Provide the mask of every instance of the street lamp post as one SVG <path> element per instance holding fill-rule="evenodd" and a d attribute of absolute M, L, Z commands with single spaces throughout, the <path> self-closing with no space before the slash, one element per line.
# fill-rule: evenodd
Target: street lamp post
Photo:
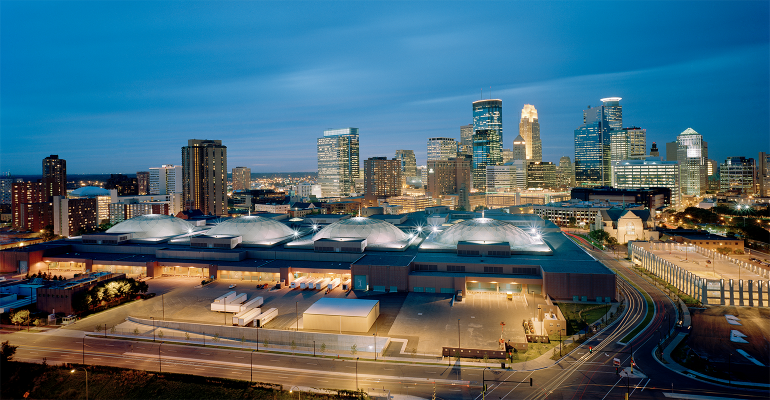
<path fill-rule="evenodd" d="M 253 350 L 250 354 L 250 382 L 253 382 L 253 355 L 254 351 Z"/>
<path fill-rule="evenodd" d="M 159 372 L 162 372 L 162 366 L 161 351 L 161 347 L 163 343 L 164 342 L 160 342 L 158 349 L 159 361 Z"/>
<path fill-rule="evenodd" d="M 486 369 L 490 369 L 489 367 L 485 367 L 482 371 L 482 400 L 485 400 L 486 387 L 485 380 L 485 376 L 484 374 Z"/>
<path fill-rule="evenodd" d="M 357 357 L 356 360 L 356 364 L 355 368 L 356 372 L 356 389 L 357 391 L 359 387 L 358 384 L 358 363 L 359 357 Z"/>
<path fill-rule="evenodd" d="M 155 340 L 155 324 L 154 317 L 151 317 L 151 318 L 153 322 L 153 341 L 155 342 L 156 338 Z"/>
<path fill-rule="evenodd" d="M 301 393 L 299 389 L 300 388 L 296 386 L 292 386 L 292 388 L 290 390 L 290 394 L 293 393 L 293 389 L 296 388 L 297 388 L 298 392 L 298 400 L 301 400 Z"/>
<path fill-rule="evenodd" d="M 295 308 L 296 324 L 296 328 L 295 332 L 299 331 L 298 330 L 298 301 L 296 301 L 295 304 Z"/>
<path fill-rule="evenodd" d="M 86 400 L 88 400 L 89 395 L 88 392 L 88 376 L 87 371 L 84 367 L 82 368 L 85 373 L 86 391 Z M 69 372 L 74 373 L 75 373 L 77 369 L 73 369 Z"/>

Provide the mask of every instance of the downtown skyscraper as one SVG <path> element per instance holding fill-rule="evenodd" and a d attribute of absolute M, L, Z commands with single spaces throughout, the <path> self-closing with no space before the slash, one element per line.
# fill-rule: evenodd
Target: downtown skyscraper
<path fill-rule="evenodd" d="M 486 191 L 486 167 L 489 165 L 502 165 L 502 157 L 503 120 L 502 111 L 502 100 L 498 99 L 489 99 L 487 100 L 479 100 L 472 103 L 473 119 L 473 134 L 472 138 L 473 144 L 472 172 L 473 178 L 473 188 L 479 191 Z"/>
<path fill-rule="evenodd" d="M 221 216 L 227 216 L 227 147 L 222 145 L 222 140 L 204 140 L 190 139 L 187 146 L 182 147 L 182 172 L 183 194 L 183 207 L 187 210 L 199 210 L 206 214 Z"/>
<path fill-rule="evenodd" d="M 359 145 L 359 128 L 349 128 L 324 130 L 323 137 L 317 139 L 318 171 L 318 182 L 321 187 L 322 197 L 337 197 L 346 196 L 355 191 L 355 180 L 360 177 Z"/>
<path fill-rule="evenodd" d="M 583 124 L 574 131 L 575 157 L 574 167 L 575 171 L 576 187 L 608 186 L 611 182 L 611 130 L 622 130 L 622 106 L 618 103 L 622 98 L 616 97 L 600 99 L 604 104 L 595 108 L 588 107 L 583 113 Z"/>
<path fill-rule="evenodd" d="M 521 113 L 521 119 L 519 125 L 519 133 L 525 144 L 526 152 L 526 160 L 535 161 L 542 161 L 542 145 L 540 137 L 540 128 L 537 111 L 533 105 L 525 104 Z"/>
<path fill-rule="evenodd" d="M 691 128 L 688 128 L 677 136 L 677 160 L 679 163 L 681 194 L 687 196 L 698 196 L 706 192 L 708 175 L 707 168 L 708 153 L 706 143 L 701 135 Z"/>

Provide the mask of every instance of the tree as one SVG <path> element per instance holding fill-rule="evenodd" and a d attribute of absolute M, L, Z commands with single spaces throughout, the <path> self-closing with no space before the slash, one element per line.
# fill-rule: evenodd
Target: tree
<path fill-rule="evenodd" d="M 603 230 L 593 230 L 589 233 L 589 237 L 598 242 L 601 244 L 603 244 L 608 241 L 610 237 L 609 233 Z"/>
<path fill-rule="evenodd" d="M 10 345 L 9 340 L 2 343 L 0 350 L 0 362 L 4 363 L 12 360 L 18 346 L 14 346 Z"/>
<path fill-rule="evenodd" d="M 569 217 L 567 221 L 569 227 L 574 227 L 577 222 L 577 219 L 574 217 Z"/>
<path fill-rule="evenodd" d="M 30 318 L 30 314 L 29 310 L 20 310 L 16 312 L 12 315 L 11 321 L 12 323 L 17 325 L 17 326 L 21 325 L 26 324 L 28 323 Z"/>
<path fill-rule="evenodd" d="M 326 352 L 326 349 L 327 347 L 325 343 L 322 343 L 320 347 L 320 351 L 322 355 Z"/>
<path fill-rule="evenodd" d="M 480 205 L 474 208 L 474 212 L 482 211 L 484 210 L 488 210 L 488 208 L 486 206 Z"/>
<path fill-rule="evenodd" d="M 354 356 L 355 356 L 358 351 L 357 349 L 357 345 L 355 344 L 354 343 L 351 347 L 350 354 Z"/>
<path fill-rule="evenodd" d="M 44 241 L 48 241 L 53 240 L 56 236 L 54 233 L 54 226 L 52 225 L 48 225 L 46 226 L 45 226 L 41 233 L 40 238 Z"/>

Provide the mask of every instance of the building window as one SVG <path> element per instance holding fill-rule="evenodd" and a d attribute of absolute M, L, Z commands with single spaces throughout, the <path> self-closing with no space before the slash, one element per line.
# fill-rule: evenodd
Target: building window
<path fill-rule="evenodd" d="M 635 235 L 635 226 L 633 222 L 628 222 L 626 226 L 626 234 L 629 235 Z"/>
<path fill-rule="evenodd" d="M 502 274 L 503 272 L 503 267 L 491 267 L 485 266 L 484 268 L 484 272 L 487 273 L 493 273 Z"/>
<path fill-rule="evenodd" d="M 465 266 L 463 265 L 447 265 L 447 271 L 452 272 L 465 272 Z"/>

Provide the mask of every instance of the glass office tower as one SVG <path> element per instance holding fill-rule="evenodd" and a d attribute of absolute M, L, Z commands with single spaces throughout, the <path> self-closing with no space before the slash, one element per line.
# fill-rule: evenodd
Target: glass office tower
<path fill-rule="evenodd" d="M 519 132 L 525 143 L 526 147 L 526 159 L 533 161 L 542 161 L 542 147 L 540 137 L 540 128 L 537 111 L 533 105 L 525 104 L 522 110 L 520 123 L 519 124 Z"/>
<path fill-rule="evenodd" d="M 602 106 L 594 108 L 588 107 L 584 112 L 584 124 L 574 131 L 575 151 L 575 161 L 574 165 L 575 171 L 576 187 L 609 186 L 611 182 L 611 130 L 622 130 L 622 106 L 618 103 L 622 98 L 616 97 L 602 99 Z"/>
<path fill-rule="evenodd" d="M 323 197 L 339 197 L 348 195 L 355 190 L 355 179 L 359 179 L 360 173 L 359 150 L 359 129 L 352 128 L 325 130 L 323 137 L 317 139 L 318 171 L 318 181 L 321 188 Z"/>
<path fill-rule="evenodd" d="M 682 195 L 693 196 L 698 196 L 705 192 L 707 185 L 707 161 L 708 157 L 706 145 L 701 135 L 691 128 L 688 128 L 677 137 L 677 158 L 680 168 L 680 183 Z"/>
<path fill-rule="evenodd" d="M 486 165 L 502 165 L 502 141 L 503 133 L 502 100 L 496 99 L 490 99 L 476 101 L 472 103 L 473 115 L 473 159 L 472 164 L 474 189 L 481 191 L 485 190 L 486 184 Z"/>

